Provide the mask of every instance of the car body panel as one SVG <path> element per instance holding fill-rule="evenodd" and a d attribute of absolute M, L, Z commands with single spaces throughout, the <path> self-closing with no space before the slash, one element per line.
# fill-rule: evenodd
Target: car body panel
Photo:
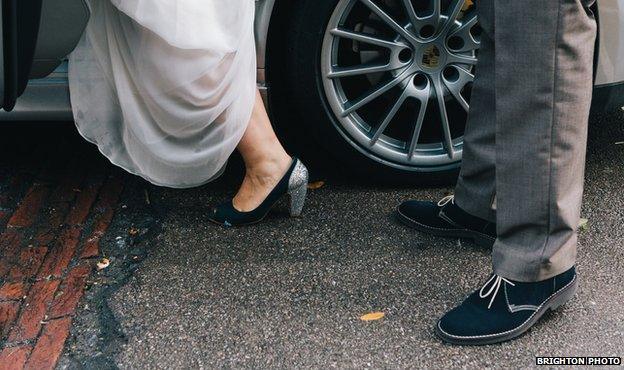
<path fill-rule="evenodd" d="M 256 0 L 255 30 L 257 54 L 257 61 L 258 69 L 265 69 L 268 35 L 270 23 L 274 8 L 275 0 Z"/>
<path fill-rule="evenodd" d="M 0 9 L 0 61 L 5 61 L 4 50 L 5 46 L 4 35 L 4 28 L 3 11 L 4 10 Z M 0 62 L 0 76 L 2 76 L 0 82 L 0 102 L 4 101 L 5 87 L 4 85 L 5 67 L 3 62 Z"/>
<path fill-rule="evenodd" d="M 47 0 L 42 2 L 42 14 L 33 64 L 30 76 L 35 79 L 45 77 L 51 73 L 60 65 L 62 61 L 73 49 L 78 42 L 89 19 L 89 10 L 84 0 L 59 0 L 51 1 Z M 60 28 L 64 32 L 57 32 Z"/>
<path fill-rule="evenodd" d="M 31 80 L 23 95 L 19 99 L 15 107 L 11 112 L 0 111 L 0 121 L 69 121 L 73 120 L 73 115 L 71 110 L 67 75 L 67 62 L 63 62 L 53 73 L 45 78 L 39 79 Z"/>
<path fill-rule="evenodd" d="M 598 17 L 600 25 L 598 59 L 598 64 L 596 70 L 596 85 L 607 85 L 619 83 L 624 80 L 624 0 L 598 0 Z"/>
<path fill-rule="evenodd" d="M 273 14 L 275 0 L 256 0 L 255 33 L 257 61 L 257 81 L 260 92 L 265 102 L 268 102 L 268 88 L 266 78 L 266 60 L 268 36 L 271 18 Z"/>
<path fill-rule="evenodd" d="M 73 49 L 81 37 L 89 19 L 89 10 L 85 0 L 45 0 L 30 3 L 18 2 L 17 9 L 9 8 L 6 14 L 2 14 L 3 21 L 11 20 L 11 24 L 16 23 L 8 30 L 2 29 L 2 60 L 4 60 L 0 83 L 4 88 L 15 85 L 14 74 L 18 75 L 18 83 L 17 98 L 26 86 L 28 90 L 33 90 L 32 86 L 44 83 L 40 79 L 47 77 L 54 81 L 62 72 L 53 73 Z M 35 110 L 45 112 L 42 106 L 53 108 L 52 104 L 62 102 L 56 94 L 51 96 L 39 95 L 49 101 L 41 101 L 41 106 L 35 106 Z M 4 108 L 11 109 L 14 98 L 11 93 L 4 100 Z M 9 40 L 17 40 L 17 47 L 14 51 Z M 29 115 L 32 111 L 26 111 L 25 116 Z M 17 67 L 11 68 L 13 62 Z M 6 118 L 13 117 L 7 113 Z"/>
<path fill-rule="evenodd" d="M 47 77 L 31 81 L 23 96 L 19 99 L 13 112 L 0 112 L 0 121 L 28 120 L 63 121 L 72 119 L 67 82 L 67 66 L 65 62 L 53 73 Z M 624 80 L 624 45 L 624 0 L 598 0 L 598 16 L 600 24 L 599 46 L 597 62 L 596 83 L 597 87 L 621 84 Z M 269 87 L 266 79 L 268 35 L 275 6 L 279 6 L 279 2 L 288 0 L 256 0 L 256 17 L 255 22 L 257 57 L 258 73 L 258 85 L 265 99 Z M 610 96 L 607 100 L 620 104 L 624 104 L 624 98 Z M 621 89 L 612 90 L 619 94 Z M 64 0 L 68 1 L 83 1 L 81 0 Z"/>

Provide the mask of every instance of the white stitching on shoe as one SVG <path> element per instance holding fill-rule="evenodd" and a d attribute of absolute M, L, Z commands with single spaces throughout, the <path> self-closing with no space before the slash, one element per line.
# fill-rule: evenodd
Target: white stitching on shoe
<path fill-rule="evenodd" d="M 441 328 L 440 323 L 441 325 L 441 320 L 439 320 L 437 325 L 439 330 L 446 335 L 450 337 L 461 339 L 473 339 L 493 337 L 500 336 L 510 333 L 517 330 L 523 326 L 532 319 L 539 310 L 543 306 L 551 299 L 557 294 L 562 291 L 568 287 L 576 281 L 577 275 L 575 275 L 573 279 L 565 286 L 559 290 L 555 292 L 545 300 L 531 316 L 520 325 L 515 328 L 509 330 L 504 332 L 484 335 L 474 336 L 459 336 L 448 333 Z"/>
<path fill-rule="evenodd" d="M 510 308 L 511 313 L 515 313 L 521 311 L 535 311 L 539 308 L 537 306 L 531 305 L 512 305 L 508 307 Z"/>
<path fill-rule="evenodd" d="M 496 238 L 486 234 L 473 230 L 462 228 L 464 229 L 451 229 L 439 228 L 431 226 L 426 225 L 418 222 L 414 220 L 408 216 L 402 213 L 401 211 L 397 210 L 397 214 L 398 213 L 403 217 L 416 224 L 417 224 L 422 227 L 425 228 L 433 230 L 448 231 L 466 231 L 477 234 L 488 239 L 492 241 L 496 241 Z"/>
<path fill-rule="evenodd" d="M 508 296 L 506 285 L 502 288 L 504 288 L 504 292 L 507 306 L 510 313 L 514 313 L 525 310 L 529 310 L 536 311 L 538 308 L 538 306 L 532 305 L 518 305 L 510 304 Z"/>
<path fill-rule="evenodd" d="M 444 209 L 443 208 L 439 210 L 438 216 L 450 224 L 458 228 L 469 230 L 467 229 L 458 223 L 457 223 L 451 219 L 444 213 Z"/>
<path fill-rule="evenodd" d="M 476 230 L 467 229 L 462 225 L 454 221 L 444 213 L 444 208 L 449 202 L 455 206 L 455 195 L 453 194 L 445 197 L 438 201 L 437 205 L 440 209 L 438 215 L 438 216 L 452 225 L 463 230 L 476 233 L 494 241 L 497 239 L 489 235 Z"/>

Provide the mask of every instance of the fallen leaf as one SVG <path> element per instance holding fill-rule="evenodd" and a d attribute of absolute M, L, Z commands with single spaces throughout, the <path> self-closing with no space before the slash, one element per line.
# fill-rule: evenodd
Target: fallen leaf
<path fill-rule="evenodd" d="M 382 312 L 372 312 L 374 313 L 369 313 L 364 315 L 360 317 L 360 320 L 365 321 L 373 321 L 378 320 L 384 317 L 386 315 Z"/>
<path fill-rule="evenodd" d="M 464 3 L 463 8 L 462 6 L 462 11 L 464 11 L 464 12 L 470 8 L 474 5 L 474 0 L 466 0 Z"/>
<path fill-rule="evenodd" d="M 131 227 L 129 231 L 129 234 L 133 236 L 137 234 L 138 234 L 139 230 L 133 227 Z"/>
<path fill-rule="evenodd" d="M 323 181 L 315 181 L 317 182 L 312 182 L 308 184 L 308 189 L 315 190 L 320 188 L 324 186 L 325 184 L 325 182 Z"/>
<path fill-rule="evenodd" d="M 619 141 L 621 142 L 615 142 L 615 145 L 624 145 L 624 141 Z"/>
<path fill-rule="evenodd" d="M 102 270 L 106 268 L 110 265 L 110 260 L 106 258 L 104 258 L 96 264 L 97 269 L 98 271 Z"/>
<path fill-rule="evenodd" d="M 588 229 L 588 222 L 589 220 L 585 218 L 581 218 L 579 222 L 579 223 L 578 227 L 579 231 L 584 231 Z"/>

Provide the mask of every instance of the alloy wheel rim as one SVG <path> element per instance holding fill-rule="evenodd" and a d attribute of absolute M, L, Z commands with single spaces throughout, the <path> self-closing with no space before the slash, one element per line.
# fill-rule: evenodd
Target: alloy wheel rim
<path fill-rule="evenodd" d="M 473 81 L 478 49 L 480 45 L 476 13 L 467 0 L 430 0 L 424 10 L 421 2 L 418 9 L 411 0 L 339 0 L 329 21 L 323 42 L 321 64 L 323 89 L 328 103 L 337 119 L 335 123 L 340 133 L 357 149 L 368 157 L 396 168 L 414 171 L 444 169 L 457 166 L 463 152 L 463 129 L 469 107 L 469 96 Z M 449 115 L 451 104 L 453 115 Z"/>

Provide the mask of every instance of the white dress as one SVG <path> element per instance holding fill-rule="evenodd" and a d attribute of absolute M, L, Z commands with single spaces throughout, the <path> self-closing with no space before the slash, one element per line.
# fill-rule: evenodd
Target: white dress
<path fill-rule="evenodd" d="M 158 185 L 180 188 L 198 186 L 218 176 L 243 135 L 250 117 L 256 93 L 256 63 L 253 28 L 254 0 L 87 0 L 91 11 L 91 19 L 84 36 L 75 51 L 70 55 L 69 78 L 72 108 L 78 130 L 88 140 L 94 143 L 111 162 Z"/>

